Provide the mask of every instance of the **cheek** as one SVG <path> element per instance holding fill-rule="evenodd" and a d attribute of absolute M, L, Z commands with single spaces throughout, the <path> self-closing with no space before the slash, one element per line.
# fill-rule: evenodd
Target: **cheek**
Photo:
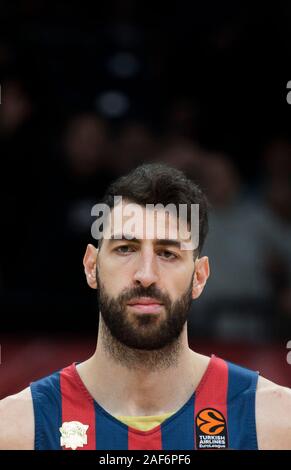
<path fill-rule="evenodd" d="M 188 283 L 187 285 L 186 280 L 178 279 L 180 280 L 173 283 L 172 283 L 170 287 L 168 285 L 169 293 L 170 297 L 175 301 L 176 299 L 181 297 L 185 292 L 186 288 L 186 284 L 188 288 Z"/>
<path fill-rule="evenodd" d="M 174 300 L 182 296 L 189 287 L 192 280 L 192 273 L 188 271 L 190 270 L 188 269 L 182 269 L 172 277 L 168 275 L 168 276 L 165 277 L 166 281 L 166 289 L 168 290 L 170 297 Z"/>
<path fill-rule="evenodd" d="M 110 295 L 117 296 L 119 292 L 128 287 L 130 283 L 130 273 L 128 268 L 124 266 L 122 268 L 117 266 L 113 263 L 107 262 L 105 267 L 103 263 L 99 268 L 99 273 L 100 279 L 106 290 Z"/>

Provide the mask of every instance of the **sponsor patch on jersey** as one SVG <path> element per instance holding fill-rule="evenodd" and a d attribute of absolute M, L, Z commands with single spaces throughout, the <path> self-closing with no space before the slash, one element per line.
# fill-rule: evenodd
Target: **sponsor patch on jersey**
<path fill-rule="evenodd" d="M 195 425 L 196 423 L 196 449 L 220 449 L 227 448 L 228 446 L 226 419 L 221 412 L 213 408 L 207 408 L 200 411 L 196 416 Z"/>

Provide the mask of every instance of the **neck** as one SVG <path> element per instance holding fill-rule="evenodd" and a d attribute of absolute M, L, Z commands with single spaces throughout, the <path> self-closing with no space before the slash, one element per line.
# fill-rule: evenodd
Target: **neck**
<path fill-rule="evenodd" d="M 99 327 L 99 332 L 96 350 L 92 357 L 78 366 L 78 372 L 89 391 L 98 403 L 110 413 L 116 415 L 152 415 L 176 411 L 189 399 L 197 386 L 207 366 L 209 358 L 193 352 L 188 346 L 187 329 L 186 325 L 177 341 L 160 350 L 148 351 L 132 349 L 120 343 L 114 339 L 101 320 Z"/>
<path fill-rule="evenodd" d="M 186 329 L 180 337 L 172 343 L 160 349 L 152 350 L 144 350 L 131 348 L 122 343 L 114 338 L 104 322 L 100 319 L 99 328 L 99 334 L 95 356 L 99 359 L 103 360 L 113 368 L 116 366 L 121 366 L 130 372 L 130 376 L 146 376 L 151 373 L 165 371 L 169 369 L 177 368 L 181 362 L 185 361 L 185 354 L 188 350 L 187 341 L 187 334 Z M 186 332 L 186 339 L 184 337 Z"/>

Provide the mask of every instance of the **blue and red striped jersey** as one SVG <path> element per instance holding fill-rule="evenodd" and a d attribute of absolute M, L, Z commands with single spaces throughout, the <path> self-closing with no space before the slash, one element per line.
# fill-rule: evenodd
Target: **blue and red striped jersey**
<path fill-rule="evenodd" d="M 144 431 L 128 426 L 109 413 L 95 401 L 86 388 L 79 375 L 75 363 L 30 384 L 32 394 L 35 422 L 35 450 L 60 450 L 64 449 L 91 450 L 162 450 L 221 449 L 257 449 L 257 441 L 255 411 L 255 401 L 258 373 L 212 355 L 207 368 L 198 386 L 186 403 L 177 411 L 152 429 Z"/>

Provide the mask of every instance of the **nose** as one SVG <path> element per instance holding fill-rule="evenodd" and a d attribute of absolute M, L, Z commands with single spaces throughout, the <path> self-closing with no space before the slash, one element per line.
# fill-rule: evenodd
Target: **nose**
<path fill-rule="evenodd" d="M 158 269 L 154 254 L 153 252 L 149 251 L 142 253 L 142 250 L 139 257 L 138 262 L 134 275 L 134 281 L 140 284 L 144 287 L 148 287 L 152 284 L 156 283 L 159 277 L 158 274 Z"/>

